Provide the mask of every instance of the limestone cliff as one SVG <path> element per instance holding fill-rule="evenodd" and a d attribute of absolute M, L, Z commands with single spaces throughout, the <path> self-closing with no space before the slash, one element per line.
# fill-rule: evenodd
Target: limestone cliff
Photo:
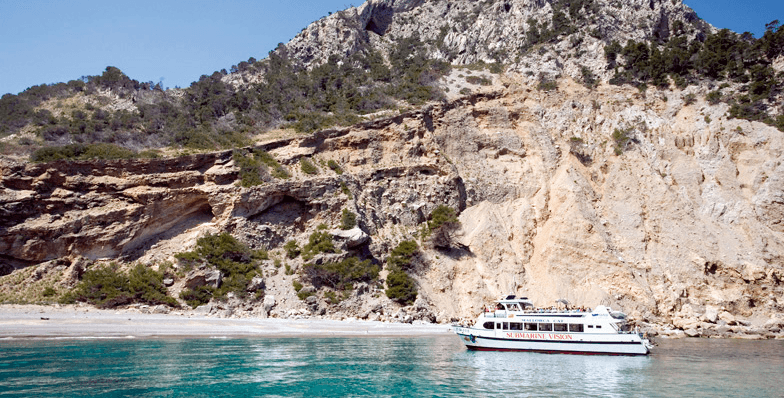
<path fill-rule="evenodd" d="M 628 40 L 667 40 L 671 35 L 671 26 L 677 22 L 683 23 L 685 34 L 692 40 L 716 30 L 680 1 L 658 0 L 619 1 L 615 0 L 570 1 L 544 0 L 428 1 L 418 0 L 368 0 L 364 4 L 338 12 L 312 23 L 285 45 L 292 58 L 309 67 L 322 64 L 332 55 L 344 57 L 364 49 L 373 49 L 387 55 L 398 40 L 416 35 L 428 46 L 431 58 L 447 61 L 455 65 L 463 65 L 481 62 L 502 64 L 510 71 L 555 76 L 565 74 L 575 78 L 579 77 L 583 66 L 600 76 L 609 77 L 603 57 L 604 46 L 613 41 L 624 43 Z M 260 77 L 251 73 L 233 73 L 224 78 L 237 84 L 258 81 Z M 553 38 L 542 37 L 546 31 L 559 33 Z"/>
<path fill-rule="evenodd" d="M 609 305 L 627 312 L 635 322 L 672 335 L 783 336 L 784 226 L 784 133 L 766 124 L 728 118 L 728 104 L 704 101 L 716 82 L 704 79 L 687 88 L 638 88 L 611 85 L 603 48 L 612 40 L 665 40 L 677 20 L 691 41 L 715 30 L 679 1 L 561 1 L 558 16 L 549 0 L 468 1 L 373 0 L 314 22 L 285 46 L 300 64 L 314 67 L 332 55 L 343 57 L 370 47 L 387 57 L 396 40 L 418 34 L 433 56 L 457 66 L 481 61 L 507 65 L 503 75 L 457 67 L 438 81 L 446 100 L 374 115 L 375 121 L 257 143 L 293 175 L 287 180 L 265 175 L 263 185 L 241 187 L 240 166 L 231 150 L 165 159 L 28 163 L 0 160 L 0 276 L 0 301 L 39 300 L 42 286 L 72 287 L 89 262 L 138 262 L 157 266 L 192 248 L 204 233 L 228 232 L 253 249 L 268 249 L 287 266 L 270 259 L 262 263 L 263 279 L 253 280 L 254 290 L 265 290 L 264 302 L 234 298 L 199 309 L 234 316 L 353 316 L 367 319 L 448 321 L 473 318 L 483 305 L 514 288 L 544 307 L 561 298 L 585 306 Z M 305 261 L 285 258 L 284 243 L 293 240 L 302 244 L 324 223 L 344 250 L 319 256 L 313 261 L 338 261 L 354 253 L 381 263 L 401 240 L 417 239 L 427 215 L 440 204 L 458 209 L 461 226 L 450 249 L 426 247 L 413 270 L 420 298 L 406 309 L 384 297 L 382 284 L 362 283 L 338 304 L 320 294 L 300 300 L 291 285 Z M 220 276 L 202 268 L 166 282 L 171 294 L 197 283 L 220 283 Z M 543 46 L 533 34 L 544 21 L 566 21 L 561 32 Z M 255 71 L 230 73 L 222 78 L 238 87 L 264 79 Z M 337 230 L 344 208 L 357 215 L 357 228 L 348 232 Z M 575 82 L 588 67 L 601 81 L 592 89 Z M 318 172 L 306 173 L 299 167 L 301 159 L 311 159 Z M 543 74 L 555 80 L 552 88 L 541 87 Z M 773 65 L 778 74 L 784 64 L 780 58 Z"/>
<path fill-rule="evenodd" d="M 603 85 L 593 91 L 564 78 L 555 92 L 541 92 L 525 83 L 524 77 L 508 75 L 493 90 L 365 124 L 264 144 L 264 148 L 295 173 L 294 177 L 247 189 L 236 186 L 237 172 L 230 151 L 155 161 L 58 162 L 45 164 L 4 164 L 2 172 L 2 224 L 0 243 L 6 268 L 77 255 L 92 259 L 163 260 L 192 246 L 200 230 L 228 231 L 253 247 L 276 248 L 290 238 L 302 240 L 321 223 L 337 226 L 342 207 L 356 211 L 361 229 L 370 235 L 369 253 L 381 259 L 396 242 L 416 236 L 417 227 L 438 203 L 461 209 L 459 243 L 452 251 L 426 250 L 416 276 L 420 289 L 419 306 L 426 307 L 440 321 L 473 316 L 485 302 L 507 292 L 512 282 L 536 302 L 547 306 L 559 297 L 587 305 L 607 304 L 624 309 L 637 321 L 709 335 L 733 330 L 749 332 L 776 331 L 782 310 L 782 196 L 781 165 L 784 141 L 780 131 L 762 124 L 725 118 L 726 105 L 684 104 L 685 92 L 634 89 Z M 270 276 L 280 312 L 305 306 L 294 295 L 285 275 Z M 339 175 L 322 166 L 320 175 L 306 175 L 293 167 L 300 157 L 337 161 L 346 173 Z M 329 310 L 371 316 L 380 303 L 369 296 Z M 623 130 L 630 140 L 617 150 L 614 131 Z M 341 183 L 350 189 L 350 195 L 341 192 Z"/>

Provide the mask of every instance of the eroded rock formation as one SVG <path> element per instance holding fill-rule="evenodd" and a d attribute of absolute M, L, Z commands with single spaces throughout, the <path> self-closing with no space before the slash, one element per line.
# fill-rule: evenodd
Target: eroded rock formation
<path fill-rule="evenodd" d="M 415 237 L 419 226 L 434 207 L 443 203 L 461 211 L 462 228 L 453 251 L 427 249 L 415 274 L 420 290 L 419 305 L 439 321 L 472 317 L 487 302 L 507 292 L 513 283 L 536 302 L 547 306 L 559 297 L 591 306 L 607 304 L 624 309 L 638 322 L 656 324 L 660 330 L 680 329 L 699 336 L 736 331 L 770 333 L 781 317 L 784 241 L 781 234 L 783 133 L 764 124 L 726 119 L 726 105 L 684 104 L 685 92 L 603 86 L 591 91 L 565 78 L 555 92 L 539 92 L 520 76 L 506 76 L 494 91 L 437 104 L 389 118 L 263 145 L 294 174 L 290 180 L 274 180 L 253 188 L 240 188 L 230 151 L 174 159 L 3 165 L 0 243 L 6 273 L 13 268 L 68 256 L 164 261 L 192 247 L 200 231 L 228 231 L 252 247 L 274 249 L 291 239 L 303 242 L 319 223 L 337 226 L 344 207 L 357 214 L 358 227 L 369 235 L 368 254 L 380 259 L 399 241 Z M 369 288 L 358 292 L 333 311 L 373 318 L 394 313 L 394 306 Z M 294 295 L 286 276 L 277 273 L 264 282 L 280 316 L 307 306 Z M 318 175 L 303 174 L 295 165 L 303 155 L 322 165 Z M 339 175 L 323 165 L 329 160 L 337 161 L 345 172 Z M 628 138 L 621 147 L 614 138 L 615 131 L 624 131 Z"/>

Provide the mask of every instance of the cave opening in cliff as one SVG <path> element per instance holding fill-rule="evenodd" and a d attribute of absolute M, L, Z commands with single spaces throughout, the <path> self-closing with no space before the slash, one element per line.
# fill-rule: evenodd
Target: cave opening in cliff
<path fill-rule="evenodd" d="M 371 31 L 381 36 L 385 34 L 389 26 L 392 22 L 393 16 L 393 10 L 382 4 L 376 6 L 371 17 L 365 26 L 365 31 Z"/>

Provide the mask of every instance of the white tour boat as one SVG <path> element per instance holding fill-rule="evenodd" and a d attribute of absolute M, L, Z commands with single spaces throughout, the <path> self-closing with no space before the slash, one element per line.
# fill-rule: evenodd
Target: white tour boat
<path fill-rule="evenodd" d="M 511 295 L 495 302 L 495 310 L 486 309 L 477 319 L 473 327 L 453 325 L 453 330 L 464 342 L 469 350 L 518 351 L 531 351 L 555 353 L 630 355 L 647 355 L 652 347 L 652 343 L 639 332 L 629 331 L 625 321 L 626 315 L 604 306 L 599 306 L 593 309 L 536 309 L 531 301 L 526 298 Z"/>

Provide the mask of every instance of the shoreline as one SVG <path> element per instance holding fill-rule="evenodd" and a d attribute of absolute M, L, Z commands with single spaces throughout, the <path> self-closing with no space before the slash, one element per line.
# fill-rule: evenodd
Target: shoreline
<path fill-rule="evenodd" d="M 64 306 L 59 308 L 39 305 L 7 305 L 0 305 L 0 341 L 32 339 L 103 339 L 160 338 L 218 338 L 293 337 L 411 337 L 451 334 L 450 326 L 445 324 L 414 323 L 410 324 L 360 320 L 296 319 L 272 318 L 221 318 L 192 314 L 149 314 L 126 310 L 102 310 L 91 307 Z"/>
<path fill-rule="evenodd" d="M 436 324 L 419 321 L 409 323 L 363 320 L 352 318 L 340 320 L 311 317 L 232 317 L 212 316 L 194 311 L 158 313 L 129 308 L 121 309 L 100 309 L 87 305 L 0 304 L 0 341 L 73 339 L 194 338 L 275 338 L 298 337 L 412 337 L 452 335 L 451 324 Z M 784 340 L 784 333 L 748 333 L 737 331 L 721 335 L 703 336 L 691 336 L 684 330 L 654 328 L 653 339 L 708 338 L 754 340 L 763 340 L 767 339 Z"/>

